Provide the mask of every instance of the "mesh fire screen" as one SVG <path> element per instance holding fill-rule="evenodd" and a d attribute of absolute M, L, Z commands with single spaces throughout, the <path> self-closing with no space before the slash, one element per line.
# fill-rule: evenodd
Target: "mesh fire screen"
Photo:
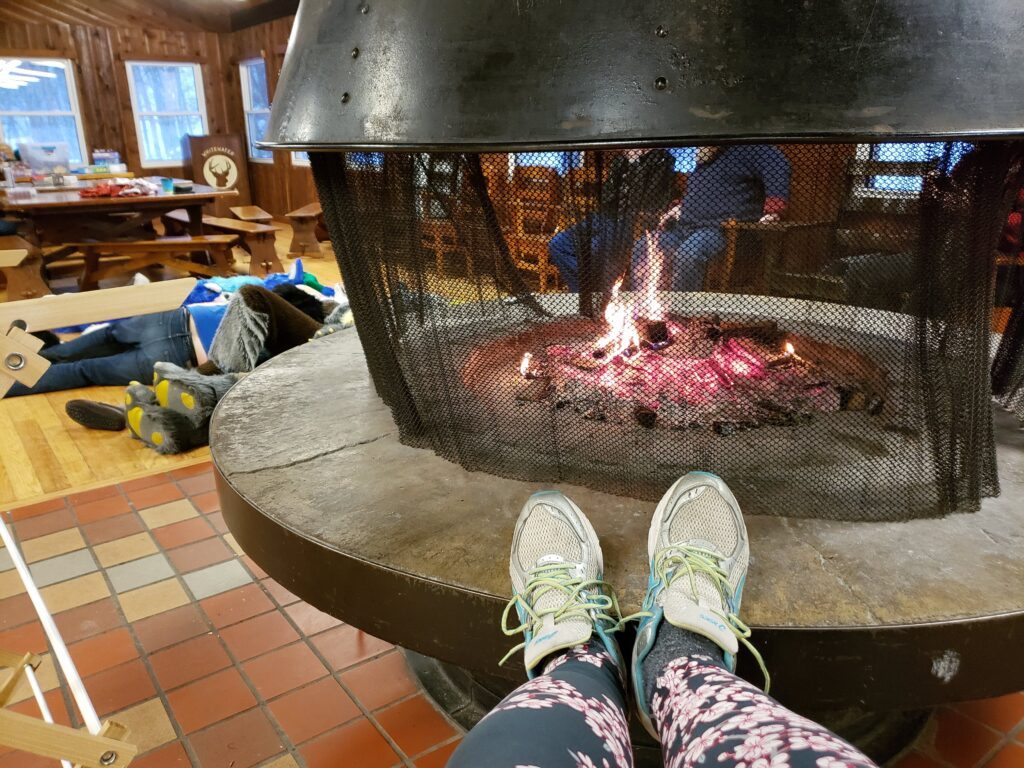
<path fill-rule="evenodd" d="M 313 153 L 312 163 L 325 216 L 376 387 L 393 412 L 404 441 L 476 470 L 537 482 L 570 482 L 637 498 L 656 499 L 674 478 L 693 468 L 725 476 L 748 512 L 847 519 L 896 520 L 977 509 L 981 497 L 998 493 L 990 413 L 990 344 L 1017 361 L 1022 334 L 1019 240 L 1003 229 L 1022 184 L 1020 143 L 926 143 L 685 146 L 642 150 L 518 153 Z"/>

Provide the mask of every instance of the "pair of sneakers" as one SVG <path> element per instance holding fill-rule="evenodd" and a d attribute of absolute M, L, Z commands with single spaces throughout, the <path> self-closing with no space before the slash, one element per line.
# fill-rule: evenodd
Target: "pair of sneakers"
<path fill-rule="evenodd" d="M 543 661 L 555 653 L 598 638 L 623 673 L 626 667 L 613 634 L 631 620 L 639 619 L 631 666 L 632 687 L 640 720 L 656 740 L 658 736 L 644 692 L 642 664 L 653 647 L 662 621 L 713 640 L 724 652 L 725 664 L 733 672 L 740 642 L 752 652 L 764 672 L 764 664 L 749 641 L 750 629 L 737 617 L 749 559 L 749 542 L 738 503 L 723 480 L 709 473 L 691 472 L 674 483 L 657 505 L 648 536 L 649 581 L 641 612 L 623 619 L 613 591 L 603 580 L 603 555 L 594 527 L 575 503 L 557 490 L 534 493 L 524 506 L 515 528 L 509 565 L 514 594 L 503 615 L 503 629 L 507 635 L 523 633 L 526 638 L 502 662 L 522 648 L 527 672 L 531 678 L 540 673 Z M 509 614 L 514 607 L 521 623 L 516 627 L 508 627 Z"/>

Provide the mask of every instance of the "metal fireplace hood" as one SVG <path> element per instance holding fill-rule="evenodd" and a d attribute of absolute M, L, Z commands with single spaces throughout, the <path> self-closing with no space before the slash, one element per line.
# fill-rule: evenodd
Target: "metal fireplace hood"
<path fill-rule="evenodd" d="M 1024 134 L 1024 2 L 1013 0 L 546 0 L 302 0 L 287 51 L 264 146 L 271 149 L 316 150 L 362 149 L 483 150 L 651 145 L 672 141 L 829 140 L 1008 136 Z"/>

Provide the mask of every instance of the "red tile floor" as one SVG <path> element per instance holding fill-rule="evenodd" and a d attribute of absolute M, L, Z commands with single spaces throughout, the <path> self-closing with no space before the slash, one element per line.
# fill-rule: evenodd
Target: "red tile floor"
<path fill-rule="evenodd" d="M 398 650 L 305 604 L 274 581 L 240 551 L 222 520 L 209 463 L 13 510 L 12 518 L 21 546 L 99 712 L 129 726 L 141 753 L 133 765 L 149 768 L 196 765 L 211 768 L 330 766 L 441 768 L 459 741 L 460 731 L 423 695 Z M 912 751 L 894 763 L 899 768 L 1024 768 L 1024 693 L 940 709 Z M 4 551 L 0 548 L 0 648 L 48 653 L 47 641 Z M 70 722 L 69 701 L 48 658 L 38 672 L 51 708 L 62 722 Z M 0 752 L 0 768 L 31 768 L 58 764 L 16 752 Z M 26 688 L 16 693 L 18 711 L 39 714 Z"/>

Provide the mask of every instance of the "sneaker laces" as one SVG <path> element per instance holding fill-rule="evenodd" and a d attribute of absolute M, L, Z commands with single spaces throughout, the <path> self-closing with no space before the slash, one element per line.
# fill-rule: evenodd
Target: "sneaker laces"
<path fill-rule="evenodd" d="M 553 616 L 554 625 L 572 619 L 582 619 L 592 623 L 602 619 L 614 625 L 610 632 L 619 632 L 627 619 L 622 619 L 614 591 L 608 583 L 599 579 L 584 579 L 573 574 L 576 564 L 563 562 L 541 564 L 530 569 L 523 592 L 515 594 L 505 607 L 502 616 L 502 632 L 510 637 L 538 628 L 547 616 Z M 522 607 L 528 617 L 520 626 L 508 627 L 510 613 L 517 605 Z M 552 593 L 561 593 L 566 598 L 557 605 L 545 608 L 536 608 L 545 596 Z M 507 652 L 498 664 L 501 665 L 527 645 L 526 639 Z"/>
<path fill-rule="evenodd" d="M 768 693 L 770 686 L 770 676 L 761 655 L 749 639 L 752 633 L 750 628 L 735 613 L 728 609 L 733 595 L 732 588 L 728 582 L 728 573 L 720 566 L 724 556 L 714 550 L 685 544 L 671 544 L 655 552 L 654 569 L 656 579 L 665 583 L 666 592 L 675 581 L 685 574 L 689 581 L 690 588 L 695 600 L 699 597 L 697 575 L 704 575 L 716 589 L 726 610 L 716 612 L 724 614 L 727 627 L 756 660 L 764 678 L 764 692 Z M 650 612 L 644 612 L 648 617 Z"/>

